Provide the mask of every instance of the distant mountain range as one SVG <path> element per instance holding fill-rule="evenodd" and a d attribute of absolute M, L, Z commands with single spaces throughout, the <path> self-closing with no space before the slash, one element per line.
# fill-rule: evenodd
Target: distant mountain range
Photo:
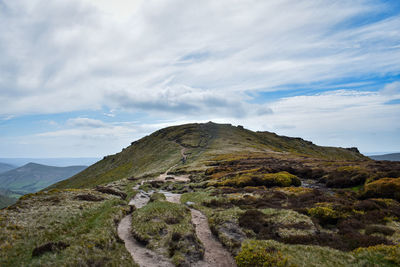
<path fill-rule="evenodd" d="M 6 189 L 14 192 L 20 195 L 36 192 L 52 184 L 60 181 L 70 177 L 84 170 L 88 166 L 81 166 L 59 167 L 50 166 L 33 163 L 29 163 L 23 166 L 0 174 L 0 188 Z"/>
<path fill-rule="evenodd" d="M 376 155 L 369 156 L 371 159 L 378 160 L 396 161 L 400 161 L 400 153 L 390 153 L 392 154 Z"/>
<path fill-rule="evenodd" d="M 0 158 L 0 162 L 3 163 L 15 166 L 14 168 L 23 166 L 24 165 L 33 162 L 39 164 L 51 166 L 63 167 L 74 166 L 88 166 L 93 164 L 99 160 L 101 159 L 99 158 Z M 1 173 L 1 168 L 0 171 Z"/>
<path fill-rule="evenodd" d="M 13 169 L 17 167 L 18 166 L 10 165 L 12 164 L 2 163 L 0 161 L 0 173 L 2 173 Z"/>

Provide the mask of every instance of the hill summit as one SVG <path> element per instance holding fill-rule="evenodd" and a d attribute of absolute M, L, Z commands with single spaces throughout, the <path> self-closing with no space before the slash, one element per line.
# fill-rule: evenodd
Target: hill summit
<path fill-rule="evenodd" d="M 84 188 L 134 176 L 142 177 L 156 175 L 174 167 L 172 171 L 191 172 L 204 171 L 211 161 L 216 161 L 254 157 L 273 158 L 315 158 L 329 160 L 367 160 L 356 148 L 339 148 L 318 146 L 309 141 L 298 138 L 282 136 L 269 132 L 255 132 L 239 126 L 235 127 L 230 124 L 218 124 L 211 122 L 202 124 L 195 123 L 169 127 L 159 130 L 150 135 L 131 143 L 131 145 L 114 155 L 106 156 L 100 161 L 71 178 L 60 182 L 49 188 Z"/>

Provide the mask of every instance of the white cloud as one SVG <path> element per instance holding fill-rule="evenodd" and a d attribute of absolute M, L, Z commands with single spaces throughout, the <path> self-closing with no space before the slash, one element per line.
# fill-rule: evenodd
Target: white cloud
<path fill-rule="evenodd" d="M 173 0 L 169 1 L 151 0 L 114 1 L 98 0 L 12 0 L 0 2 L 0 120 L 24 115 L 87 111 L 104 113 L 113 124 L 93 119 L 85 115 L 76 115 L 64 125 L 58 121 L 57 130 L 25 137 L 38 152 L 46 145 L 49 151 L 58 150 L 71 155 L 96 151 L 96 156 L 124 147 L 132 141 L 161 127 L 185 122 L 202 121 L 230 122 L 247 126 L 255 130 L 271 130 L 283 134 L 301 136 L 321 144 L 359 146 L 370 151 L 387 141 L 386 147 L 393 146 L 400 131 L 396 125 L 399 117 L 399 105 L 386 105 L 390 100 L 400 99 L 399 82 L 395 81 L 378 92 L 372 78 L 399 73 L 400 59 L 400 15 L 374 21 L 369 18 L 389 10 L 391 5 L 381 1 L 360 0 L 356 1 L 306 1 L 211 0 L 197 1 Z M 363 87 L 365 91 L 339 90 L 327 93 L 290 97 L 265 104 L 250 104 L 257 101 L 257 92 L 290 88 L 294 84 L 306 90 L 315 83 L 331 89 Z M 122 123 L 117 116 L 125 111 L 145 113 L 147 122 Z M 2 139 L 7 146 L 16 142 L 11 140 Z M 22 154 L 27 149 L 21 147 Z"/>
<path fill-rule="evenodd" d="M 389 84 L 385 85 L 385 86 L 382 91 L 382 92 L 384 95 L 388 95 L 392 97 L 400 97 L 400 82 L 396 81 L 398 82 L 393 82 Z"/>
<path fill-rule="evenodd" d="M 347 90 L 338 90 L 315 95 L 287 97 L 274 102 L 270 105 L 275 113 L 243 121 L 244 125 L 256 130 L 261 128 L 271 131 L 290 136 L 299 136 L 306 139 L 311 140 L 321 145 L 336 146 L 358 146 L 362 151 L 367 152 L 381 151 L 385 146 L 387 151 L 395 151 L 400 150 L 400 145 L 397 141 L 400 133 L 400 129 L 396 122 L 400 116 L 400 112 L 399 105 L 387 105 L 386 102 L 393 98 L 381 92 L 362 92 Z M 264 123 L 260 127 L 260 122 Z"/>
<path fill-rule="evenodd" d="M 356 27 L 341 27 L 359 15 L 365 16 L 384 9 L 384 4 L 367 1 L 337 1 L 329 3 L 318 1 L 207 1 L 195 2 L 179 0 L 169 1 L 127 1 L 61 0 L 51 2 L 39 0 L 17 0 L 5 2 L 1 8 L 4 12 L 0 18 L 0 72 L 0 114 L 54 113 L 106 107 L 118 109 L 127 107 L 125 101 L 115 101 L 116 96 L 126 95 L 140 103 L 141 110 L 154 112 L 152 105 L 142 99 L 150 99 L 154 103 L 164 103 L 171 112 L 171 102 L 178 102 L 185 97 L 179 95 L 181 88 L 191 88 L 194 102 L 201 112 L 207 112 L 210 103 L 203 98 L 210 93 L 234 98 L 238 102 L 247 101 L 243 93 L 261 89 L 267 91 L 292 84 L 301 84 L 368 75 L 383 75 L 399 71 L 400 50 L 397 46 L 400 34 L 400 20 L 398 16 Z M 165 91 L 170 91 L 173 98 L 165 99 Z"/>
<path fill-rule="evenodd" d="M 111 1 L 107 0 L 83 0 L 91 4 L 96 7 L 103 12 L 118 19 L 126 19 L 133 15 L 138 7 L 141 3 L 143 1 L 139 0 L 115 0 Z"/>
<path fill-rule="evenodd" d="M 67 125 L 72 127 L 83 128 L 107 128 L 107 126 L 103 121 L 87 118 L 83 118 L 79 117 L 79 118 L 70 119 L 67 121 Z"/>

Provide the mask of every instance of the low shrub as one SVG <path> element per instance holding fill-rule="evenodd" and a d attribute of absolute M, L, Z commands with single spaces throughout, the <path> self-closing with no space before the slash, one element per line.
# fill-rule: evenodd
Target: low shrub
<path fill-rule="evenodd" d="M 344 234 L 356 231 L 359 229 L 363 229 L 365 226 L 365 224 L 359 220 L 358 220 L 354 218 L 350 218 L 343 220 L 338 223 L 339 234 Z"/>
<path fill-rule="evenodd" d="M 369 200 L 363 200 L 358 202 L 357 202 L 354 207 L 355 209 L 365 211 L 379 210 L 381 207 L 375 201 Z"/>
<path fill-rule="evenodd" d="M 363 196 L 366 198 L 371 198 L 375 197 L 382 198 L 391 198 L 400 201 L 400 178 L 383 178 L 372 182 L 365 185 L 364 192 Z"/>
<path fill-rule="evenodd" d="M 330 207 L 322 206 L 318 206 L 313 208 L 308 209 L 308 214 L 312 217 L 318 219 L 318 220 L 321 225 L 325 225 L 330 224 L 336 225 L 339 219 L 343 217 L 339 212 L 335 210 Z"/>
<path fill-rule="evenodd" d="M 243 187 L 252 186 L 262 186 L 271 187 L 276 186 L 283 187 L 296 186 L 300 186 L 301 182 L 299 178 L 294 175 L 284 171 L 285 172 L 271 173 L 245 173 L 234 176 L 236 177 L 226 179 L 226 180 L 217 183 L 214 185 L 221 186 Z"/>
<path fill-rule="evenodd" d="M 365 234 L 368 235 L 369 235 L 377 233 L 382 234 L 388 236 L 394 235 L 395 231 L 393 228 L 382 225 L 368 225 L 365 229 Z"/>
<path fill-rule="evenodd" d="M 264 227 L 265 222 L 264 220 L 265 214 L 262 212 L 256 209 L 252 209 L 250 210 L 246 210 L 239 218 L 239 226 L 249 229 L 253 230 L 256 234 L 260 232 Z"/>
<path fill-rule="evenodd" d="M 288 266 L 288 259 L 282 255 L 282 253 L 273 247 L 265 246 L 261 243 L 253 240 L 247 241 L 243 243 L 240 251 L 235 258 L 238 267 L 277 267 Z"/>
<path fill-rule="evenodd" d="M 368 177 L 369 176 L 367 172 L 361 169 L 360 167 L 347 166 L 345 167 L 340 167 L 338 168 L 334 171 L 330 173 L 327 177 L 326 185 L 329 187 L 338 188 L 344 188 L 353 187 L 364 184 Z"/>
<path fill-rule="evenodd" d="M 287 244 L 302 244 L 311 245 L 326 246 L 343 251 L 350 251 L 356 249 L 360 247 L 365 247 L 374 246 L 382 244 L 387 245 L 392 245 L 392 242 L 383 237 L 370 235 L 363 235 L 356 231 L 352 231 L 344 234 L 338 234 L 321 232 L 316 234 L 310 235 L 294 235 L 283 238 L 279 240 Z"/>

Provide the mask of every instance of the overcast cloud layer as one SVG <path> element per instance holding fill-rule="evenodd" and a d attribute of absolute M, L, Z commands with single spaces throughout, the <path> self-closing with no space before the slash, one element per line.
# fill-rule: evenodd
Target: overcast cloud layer
<path fill-rule="evenodd" d="M 400 151 L 400 75 L 400 5 L 395 1 L 358 0 L 354 1 L 300 1 L 213 0 L 196 1 L 172 0 L 166 1 L 80 0 L 0 0 L 0 132 L 0 157 L 99 156 L 116 152 L 134 140 L 164 126 L 188 122 L 211 120 L 243 125 L 254 130 L 267 130 L 287 135 L 304 137 L 322 145 L 357 146 L 364 152 Z"/>

